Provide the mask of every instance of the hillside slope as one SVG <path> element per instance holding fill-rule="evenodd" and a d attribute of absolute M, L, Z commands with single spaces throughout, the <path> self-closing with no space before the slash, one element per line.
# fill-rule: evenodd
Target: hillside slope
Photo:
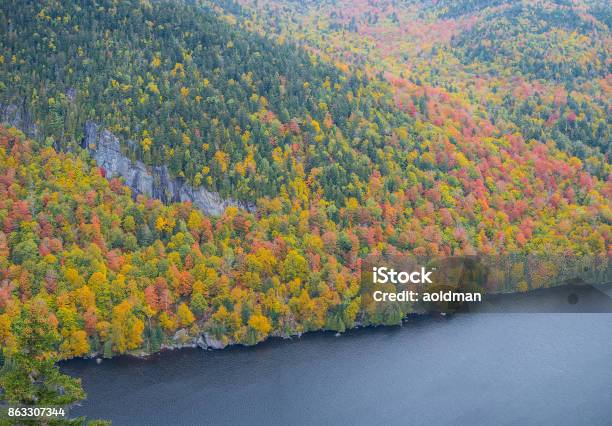
<path fill-rule="evenodd" d="M 605 178 L 610 174 L 609 158 L 611 154 L 612 40 L 609 23 L 609 7 L 605 1 L 467 1 L 366 1 L 321 0 L 306 2 L 289 0 L 237 1 L 220 0 L 211 2 L 241 21 L 246 28 L 265 28 L 271 33 L 302 40 L 303 45 L 335 61 L 351 64 L 362 64 L 374 75 L 383 75 L 393 85 L 398 106 L 419 113 L 417 106 L 426 102 L 430 113 L 421 118 L 435 123 L 456 119 L 458 113 L 470 116 L 471 122 L 464 121 L 457 124 L 476 132 L 492 126 L 502 133 L 520 132 L 526 140 L 533 138 L 543 142 L 553 141 L 561 149 L 584 160 L 590 172 Z M 442 93 L 443 97 L 428 95 L 428 91 Z"/>
<path fill-rule="evenodd" d="M 272 335 L 285 335 L 323 328 L 341 330 L 358 324 L 397 324 L 410 307 L 398 306 L 385 310 L 362 306 L 359 294 L 362 264 L 382 256 L 496 255 L 505 258 L 527 254 L 607 259 L 610 253 L 612 182 L 606 178 L 603 155 L 584 162 L 559 149 L 554 141 L 529 139 L 516 127 L 498 125 L 461 93 L 399 76 L 384 76 L 374 60 L 362 67 L 317 51 L 312 45 L 298 47 L 289 37 L 259 33 L 256 25 L 205 7 L 174 2 L 106 1 L 70 3 L 48 1 L 3 2 L 0 17 L 0 90 L 3 104 L 25 104 L 36 125 L 36 136 L 28 140 L 13 130 L 3 130 L 0 139 L 0 338 L 7 351 L 16 350 L 14 336 L 21 333 L 20 316 L 33 302 L 46 304 L 63 338 L 58 350 L 65 358 L 99 352 L 109 355 L 135 350 L 156 351 L 162 343 L 191 342 L 204 332 L 221 343 L 253 344 Z M 234 198 L 257 202 L 253 213 L 229 206 L 220 217 L 207 217 L 187 203 L 166 205 L 142 196 L 135 200 L 121 182 L 99 169 L 79 146 L 86 119 L 93 120 L 119 136 L 125 154 L 149 164 L 167 165 L 174 176 Z M 532 289 L 555 284 L 563 265 L 550 260 L 517 270 L 491 284 L 494 290 Z"/>

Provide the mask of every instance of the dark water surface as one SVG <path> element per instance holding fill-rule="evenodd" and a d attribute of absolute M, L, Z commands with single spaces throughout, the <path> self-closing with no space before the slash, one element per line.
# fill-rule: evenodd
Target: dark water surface
<path fill-rule="evenodd" d="M 62 363 L 63 371 L 81 377 L 89 398 L 70 414 L 111 419 L 115 425 L 276 424 L 509 424 L 612 425 L 612 313 L 481 313 L 409 320 L 403 327 L 354 330 L 336 338 L 332 333 L 315 333 L 291 340 L 274 340 L 249 348 L 230 348 L 222 351 L 184 350 L 162 353 L 145 360 L 122 357 L 96 364 L 94 360 L 79 360 Z"/>

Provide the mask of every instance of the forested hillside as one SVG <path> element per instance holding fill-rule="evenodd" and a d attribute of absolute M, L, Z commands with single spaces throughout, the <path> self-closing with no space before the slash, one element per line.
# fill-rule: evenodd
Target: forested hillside
<path fill-rule="evenodd" d="M 425 257 L 473 254 L 505 257 L 539 255 L 609 259 L 612 235 L 612 182 L 609 177 L 610 91 L 609 27 L 595 9 L 501 4 L 482 9 L 478 4 L 458 10 L 439 4 L 348 2 L 262 2 L 253 4 L 112 0 L 70 2 L 46 1 L 3 1 L 0 11 L 0 104 L 18 106 L 32 116 L 37 130 L 27 137 L 12 128 L 0 132 L 0 343 L 5 357 L 22 351 L 24 323 L 33 309 L 43 309 L 60 337 L 51 347 L 62 359 L 98 352 L 106 356 L 133 351 L 153 352 L 177 338 L 193 339 L 205 332 L 222 343 L 253 344 L 273 335 L 284 336 L 322 328 L 342 331 L 357 324 L 397 324 L 406 312 L 402 306 L 384 310 L 363 305 L 359 294 L 362 263 L 378 257 L 397 255 Z M 220 217 L 207 217 L 187 203 L 166 204 L 141 196 L 135 199 L 121 181 L 105 174 L 80 147 L 86 119 L 94 121 L 120 137 L 124 153 L 149 165 L 167 164 L 174 176 L 233 198 L 257 203 L 253 213 L 229 206 Z M 554 285 L 561 264 L 552 260 L 513 270 L 512 277 L 493 278 L 491 290 L 525 290 Z M 578 13 L 579 21 L 567 21 L 558 13 Z M 539 30 L 524 37 L 526 27 Z"/>
<path fill-rule="evenodd" d="M 236 198 L 251 199 L 277 194 L 283 184 L 289 186 L 289 172 L 272 159 L 283 155 L 283 147 L 295 144 L 302 126 L 310 138 L 324 139 L 321 127 L 330 114 L 345 127 L 351 111 L 362 109 L 355 96 L 361 82 L 313 59 L 291 44 L 272 43 L 263 36 L 247 34 L 215 18 L 213 14 L 183 4 L 162 2 L 104 1 L 98 2 L 5 2 L 1 23 L 2 29 L 2 102 L 21 104 L 24 100 L 29 112 L 37 118 L 40 139 L 53 138 L 64 148 L 67 143 L 76 146 L 82 136 L 85 120 L 90 119 L 103 124 L 119 137 L 134 142 L 125 146 L 129 154 L 150 164 L 167 163 L 172 173 Z M 322 166 L 324 158 L 311 158 L 312 166 Z"/>
<path fill-rule="evenodd" d="M 608 2 L 599 0 L 574 2 L 556 1 L 366 1 L 321 0 L 306 2 L 289 0 L 233 1 L 220 0 L 221 10 L 241 20 L 245 27 L 266 28 L 266 32 L 302 40 L 305 46 L 337 63 L 354 65 L 362 63 L 371 75 L 382 75 L 394 87 L 396 106 L 437 125 L 449 119 L 469 131 L 479 133 L 481 129 L 494 129 L 497 134 L 519 132 L 526 140 L 553 141 L 561 149 L 584 160 L 588 171 L 606 179 L 610 172 L 611 136 L 610 101 L 612 97 L 610 11 Z M 468 115 L 471 121 L 459 120 L 458 114 Z M 423 103 L 427 105 L 427 115 L 421 116 Z"/>

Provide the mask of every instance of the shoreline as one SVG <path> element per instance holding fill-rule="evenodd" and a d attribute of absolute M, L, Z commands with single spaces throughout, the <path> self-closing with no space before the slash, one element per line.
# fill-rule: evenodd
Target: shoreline
<path fill-rule="evenodd" d="M 120 357 L 144 360 L 156 356 L 184 349 L 196 349 L 206 352 L 212 352 L 225 350 L 254 348 L 266 344 L 288 340 L 300 339 L 304 336 L 308 336 L 320 334 L 333 334 L 337 337 L 359 330 L 400 328 L 406 324 L 421 321 L 448 319 L 457 314 L 509 314 L 558 313 L 562 314 L 573 313 L 612 313 L 612 282 L 598 285 L 584 284 L 580 285 L 572 284 L 566 284 L 559 286 L 536 289 L 526 292 L 502 293 L 485 295 L 484 300 L 478 303 L 466 303 L 463 308 L 453 313 L 436 312 L 416 313 L 411 313 L 402 318 L 401 323 L 395 324 L 357 324 L 341 333 L 334 330 L 319 329 L 288 335 L 272 335 L 263 340 L 252 345 L 233 343 L 218 348 L 197 344 L 205 341 L 204 332 L 199 338 L 193 338 L 189 343 L 170 345 L 165 344 L 157 351 L 148 353 L 144 351 L 119 354 L 109 358 L 103 358 L 100 352 L 89 356 L 62 360 L 58 364 L 67 363 L 76 360 L 94 360 L 97 364 Z"/>

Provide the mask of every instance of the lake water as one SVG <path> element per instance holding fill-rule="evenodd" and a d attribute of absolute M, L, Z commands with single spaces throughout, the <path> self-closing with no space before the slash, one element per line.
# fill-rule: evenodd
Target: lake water
<path fill-rule="evenodd" d="M 612 313 L 479 313 L 433 318 L 412 318 L 401 327 L 358 329 L 336 338 L 333 333 L 314 333 L 290 340 L 272 340 L 250 348 L 237 347 L 219 351 L 190 349 L 167 352 L 144 359 L 120 357 L 97 364 L 92 360 L 75 360 L 61 364 L 63 371 L 81 377 L 89 398 L 70 414 L 110 419 L 116 425 L 269 424 L 497 424 L 612 425 Z"/>

